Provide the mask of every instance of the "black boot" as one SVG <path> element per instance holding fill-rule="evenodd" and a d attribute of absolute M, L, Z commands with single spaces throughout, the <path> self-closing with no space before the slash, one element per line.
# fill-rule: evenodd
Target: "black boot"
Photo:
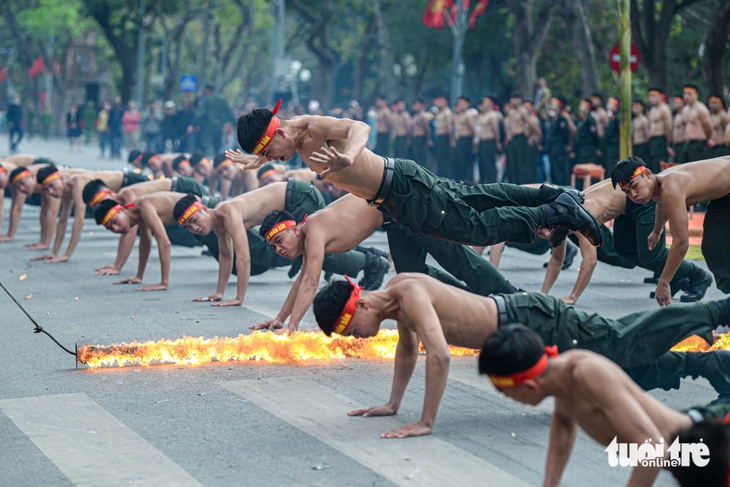
<path fill-rule="evenodd" d="M 570 188 L 565 189 L 563 188 L 547 184 L 543 184 L 540 188 L 540 193 L 538 197 L 538 202 L 542 204 L 553 203 L 562 193 L 568 193 L 577 203 L 582 204 L 585 199 L 584 193 L 576 189 Z"/>
<path fill-rule="evenodd" d="M 651 277 L 649 277 L 645 278 L 643 282 L 649 284 L 657 284 L 661 275 L 661 273 L 658 274 L 656 273 Z"/>
<path fill-rule="evenodd" d="M 566 193 L 559 196 L 553 203 L 541 205 L 546 214 L 546 227 L 551 228 L 562 225 L 583 234 L 594 246 L 599 247 L 603 242 L 603 238 L 600 230 L 600 226 L 594 217 L 579 204 L 576 201 L 571 195 Z M 551 245 L 555 246 L 558 239 L 553 240 L 551 235 Z M 567 235 L 566 231 L 563 240 Z"/>
<path fill-rule="evenodd" d="M 695 378 L 699 376 L 706 378 L 718 393 L 720 397 L 715 401 L 730 400 L 730 351 L 726 350 L 715 350 L 710 352 L 688 352 L 685 373 L 689 376 Z"/>
<path fill-rule="evenodd" d="M 550 234 L 549 241 L 550 245 L 554 248 L 559 246 L 565 240 L 571 229 L 566 226 L 562 225 L 558 225 L 553 228 Z M 566 258 L 567 256 L 567 250 L 566 252 Z"/>
<path fill-rule="evenodd" d="M 670 293 L 673 298 L 675 294 L 681 290 L 688 290 L 689 282 L 688 278 L 680 278 L 676 277 L 670 282 Z M 655 291 L 650 292 L 650 299 L 655 299 Z"/>
<path fill-rule="evenodd" d="M 508 281 L 506 281 L 504 286 L 498 291 L 492 294 L 513 294 L 519 292 L 520 290 L 513 285 Z"/>
<path fill-rule="evenodd" d="M 364 273 L 363 277 L 358 284 L 366 290 L 375 290 L 379 289 L 390 267 L 388 260 L 367 250 L 366 253 L 366 264 L 363 269 Z"/>
<path fill-rule="evenodd" d="M 716 328 L 722 326 L 730 326 L 730 297 L 725 299 L 711 302 L 718 307 L 720 315 L 716 324 Z"/>
<path fill-rule="evenodd" d="M 694 271 L 687 276 L 689 283 L 685 293 L 681 296 L 680 301 L 683 302 L 695 302 L 701 300 L 705 295 L 708 288 L 713 284 L 713 279 L 710 274 L 696 265 Z"/>

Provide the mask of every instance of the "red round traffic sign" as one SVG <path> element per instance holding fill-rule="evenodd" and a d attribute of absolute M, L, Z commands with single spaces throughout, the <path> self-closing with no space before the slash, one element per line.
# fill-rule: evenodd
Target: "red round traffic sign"
<path fill-rule="evenodd" d="M 620 44 L 617 43 L 611 50 L 609 54 L 609 62 L 611 67 L 615 72 L 620 73 Z M 638 48 L 632 43 L 630 53 L 630 71 L 635 72 L 640 62 L 640 54 Z"/>

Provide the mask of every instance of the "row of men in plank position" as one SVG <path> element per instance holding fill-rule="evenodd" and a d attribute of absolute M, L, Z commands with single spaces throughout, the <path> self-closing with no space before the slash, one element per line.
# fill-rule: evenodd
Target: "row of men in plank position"
<path fill-rule="evenodd" d="M 267 161 L 291 159 L 295 152 L 322 178 L 351 193 L 305 221 L 282 210 L 266 211 L 260 207 L 266 187 L 210 208 L 195 196 L 146 195 L 129 203 L 105 199 L 112 195 L 87 184 L 86 202 L 96 202 L 96 221 L 119 232 L 141 222 L 146 215 L 165 213 L 194 233 L 215 235 L 220 246 L 249 229 L 244 216 L 252 204 L 259 211 L 260 233 L 280 257 L 303 256 L 302 271 L 277 318 L 261 324 L 257 328 L 280 328 L 289 316 L 289 330 L 295 330 L 313 298 L 316 319 L 324 332 L 358 336 L 373 336 L 385 318 L 397 319 L 400 335 L 392 397 L 386 405 L 350 413 L 368 415 L 395 414 L 413 369 L 418 340 L 423 342 L 427 352 L 427 394 L 422 420 L 383 435 L 392 438 L 430 433 L 448 372 L 448 344 L 480 348 L 487 338 L 509 328 L 507 324 L 521 321 L 563 352 L 579 348 L 592 350 L 616 362 L 644 389 L 678 387 L 680 377 L 705 375 L 723 398 L 730 397 L 730 379 L 725 372 L 729 352 L 693 353 L 670 353 L 670 347 L 693 333 L 712 341 L 712 330 L 729 322 L 730 304 L 726 301 L 655 310 L 613 321 L 581 312 L 545 294 L 517 292 L 504 279 L 492 298 L 480 298 L 457 287 L 444 285 L 423 273 L 465 287 L 446 274 L 424 265 L 427 252 L 453 266 L 455 277 L 477 255 L 461 244 L 489 245 L 503 241 L 530 243 L 536 233 L 544 232 L 553 246 L 560 247 L 570 231 L 578 232 L 594 248 L 605 240 L 599 222 L 581 206 L 583 194 L 545 186 L 534 188 L 502 184 L 466 186 L 441 179 L 410 161 L 385 159 L 364 148 L 369 127 L 358 122 L 320 117 L 299 117 L 283 122 L 270 110 L 256 110 L 239 121 L 239 142 L 250 155 L 228 151 L 226 159 L 254 170 Z M 678 236 L 669 253 L 657 290 L 660 304 L 670 304 L 672 275 L 683 263 L 683 254 L 672 270 L 674 245 L 681 241 L 677 211 L 667 210 L 671 202 L 689 205 L 696 201 L 714 200 L 708 209 L 708 218 L 722 212 L 722 197 L 730 191 L 730 183 L 721 176 L 730 161 L 721 159 L 690 164 L 659 175 L 652 174 L 639 159 L 628 159 L 618 164 L 611 178 L 624 191 L 610 190 L 639 204 L 657 198 L 663 215 L 654 249 L 667 218 Z M 360 286 L 339 280 L 314 297 L 325 255 L 350 250 L 385 222 L 396 270 L 422 273 L 398 275 L 381 291 L 360 295 Z M 520 400 L 520 393 L 533 390 L 561 358 L 586 357 L 585 364 L 603 360 L 589 353 L 575 351 L 548 362 L 547 368 L 523 382 L 519 374 L 532 355 L 517 363 L 489 358 L 480 366 L 500 389 Z M 604 440 L 567 401 L 568 416 L 600 441 Z M 548 456 L 548 474 L 559 477 L 568 456 Z M 656 421 L 649 415 L 644 429 L 615 430 L 622 441 L 630 441 Z M 51 185 L 66 178 L 60 171 L 44 173 L 39 182 Z M 587 417 L 607 417 L 602 405 L 585 413 Z M 707 259 L 723 291 L 722 269 Z M 606 436 L 616 425 L 604 421 L 601 430 Z M 637 468 L 637 478 L 656 475 Z M 166 208 L 143 202 L 154 197 Z M 631 383 L 616 367 L 616 379 Z M 706 174 L 699 184 L 693 171 Z M 235 257 L 239 269 L 247 264 Z M 246 250 L 234 245 L 238 255 Z M 676 178 L 687 184 L 669 183 Z M 566 397 L 575 399 L 575 390 Z"/>

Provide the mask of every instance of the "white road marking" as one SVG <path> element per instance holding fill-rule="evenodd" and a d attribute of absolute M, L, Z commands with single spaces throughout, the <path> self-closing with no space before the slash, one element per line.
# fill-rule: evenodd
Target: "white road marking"
<path fill-rule="evenodd" d="M 96 403 L 83 393 L 68 394 L 0 400 L 0 409 L 76 486 L 118 485 L 151 486 L 169 485 L 198 487 L 202 485 L 190 474 Z"/>
<path fill-rule="evenodd" d="M 528 484 L 480 458 L 447 442 L 432 436 L 404 439 L 381 439 L 379 434 L 403 425 L 394 417 L 370 418 L 348 417 L 346 412 L 366 407 L 313 381 L 297 378 L 270 378 L 258 380 L 224 381 L 221 385 L 386 478 L 399 486 L 440 487 L 447 485 L 493 485 L 519 487 L 527 487 Z"/>

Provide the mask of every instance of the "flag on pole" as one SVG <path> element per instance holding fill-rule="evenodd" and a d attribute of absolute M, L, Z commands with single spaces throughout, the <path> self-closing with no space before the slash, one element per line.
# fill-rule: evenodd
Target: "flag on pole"
<path fill-rule="evenodd" d="M 425 25 L 430 28 L 442 29 L 445 24 L 445 13 L 453 4 L 453 0 L 430 0 L 423 14 L 422 19 Z"/>
<path fill-rule="evenodd" d="M 489 0 L 478 0 L 476 5 L 470 16 L 469 23 L 470 21 L 470 29 L 474 29 L 476 20 L 478 16 L 483 14 L 486 10 Z"/>
<path fill-rule="evenodd" d="M 32 64 L 28 71 L 29 78 L 33 78 L 39 75 L 45 69 L 45 65 L 42 56 L 38 56 Z"/>

